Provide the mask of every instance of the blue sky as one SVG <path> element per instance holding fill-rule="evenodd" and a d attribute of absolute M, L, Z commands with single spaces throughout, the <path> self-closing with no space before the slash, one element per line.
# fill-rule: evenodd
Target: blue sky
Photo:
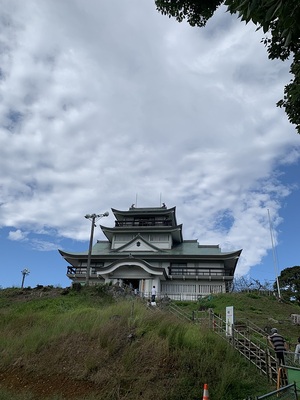
<path fill-rule="evenodd" d="M 141 207 L 158 206 L 162 200 L 169 207 L 177 206 L 177 221 L 183 224 L 184 239 L 198 239 L 200 244 L 220 244 L 223 251 L 243 249 L 236 274 L 263 281 L 275 279 L 268 210 L 271 217 L 279 270 L 299 264 L 299 170 L 300 138 L 282 110 L 275 106 L 290 78 L 288 63 L 268 60 L 266 50 L 260 42 L 262 34 L 252 24 L 245 25 L 220 8 L 205 28 L 193 28 L 158 14 L 153 1 L 129 0 L 98 0 L 51 2 L 44 0 L 0 0 L 1 49 L 0 54 L 0 203 L 1 287 L 21 286 L 23 268 L 30 269 L 24 284 L 33 287 L 38 284 L 68 286 L 65 262 L 58 253 L 58 248 L 70 251 L 85 251 L 88 247 L 90 224 L 83 216 L 88 213 L 102 213 L 114 208 L 127 210 L 133 202 Z M 109 226 L 115 225 L 111 213 L 102 223 Z M 98 227 L 95 232 L 95 240 L 104 238 Z"/>

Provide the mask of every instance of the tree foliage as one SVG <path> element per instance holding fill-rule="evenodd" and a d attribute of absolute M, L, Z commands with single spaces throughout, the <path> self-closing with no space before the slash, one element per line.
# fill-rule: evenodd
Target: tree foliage
<path fill-rule="evenodd" d="M 257 279 L 254 279 L 247 276 L 241 276 L 234 279 L 233 290 L 235 292 L 258 292 L 256 293 L 263 292 L 271 291 L 273 290 L 272 285 L 270 282 L 266 281 L 262 282 Z"/>
<path fill-rule="evenodd" d="M 289 300 L 293 298 L 295 298 L 297 302 L 300 302 L 300 266 L 293 266 L 295 267 L 290 267 L 283 270 L 282 270 L 280 275 L 278 279 L 279 283 L 279 287 L 281 292 L 282 297 L 287 300 Z M 276 288 L 277 284 L 276 282 L 274 285 L 274 289 Z"/>
<path fill-rule="evenodd" d="M 161 13 L 170 17 L 175 17 L 178 22 L 182 22 L 185 18 L 191 26 L 197 26 L 201 27 L 205 26 L 207 20 L 211 18 L 215 11 L 225 0 L 186 0 L 157 0 L 155 1 L 157 8 L 157 10 L 161 12 Z"/>
<path fill-rule="evenodd" d="M 257 29 L 262 29 L 264 33 L 268 33 L 268 36 L 262 40 L 267 48 L 269 59 L 291 60 L 290 72 L 293 76 L 289 84 L 285 86 L 283 99 L 277 102 L 277 106 L 284 108 L 290 122 L 295 125 L 298 132 L 300 135 L 300 22 L 300 0 L 155 0 L 157 10 L 163 14 L 175 18 L 181 23 L 185 18 L 190 25 L 195 26 L 203 27 L 221 4 L 227 5 L 227 10 L 232 14 L 237 13 L 241 20 L 247 23 L 251 21 L 257 26 Z"/>

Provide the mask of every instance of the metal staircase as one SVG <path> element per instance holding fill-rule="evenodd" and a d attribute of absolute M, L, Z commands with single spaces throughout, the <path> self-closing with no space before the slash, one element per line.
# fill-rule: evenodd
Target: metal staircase
<path fill-rule="evenodd" d="M 175 303 L 171 302 L 169 302 L 167 306 L 169 312 L 170 312 L 178 317 L 183 320 L 192 321 L 191 315 L 181 307 L 177 306 Z"/>
<path fill-rule="evenodd" d="M 295 364 L 294 359 L 294 352 L 287 352 L 285 355 L 285 367 L 279 366 L 273 350 L 269 346 L 266 332 L 248 320 L 237 323 L 228 328 L 225 321 L 211 309 L 204 311 L 195 311 L 191 314 L 171 302 L 167 303 L 167 309 L 181 319 L 195 323 L 207 328 L 207 327 L 225 340 L 244 357 L 250 362 L 267 378 L 269 382 L 276 384 L 277 390 L 259 397 L 255 397 L 255 399 L 263 399 L 279 397 L 286 399 L 298 399 L 297 391 L 298 389 L 296 383 L 288 384 L 288 369 L 299 369 L 299 364 Z"/>
<path fill-rule="evenodd" d="M 261 374 L 265 375 L 269 381 L 277 382 L 278 372 L 278 364 L 276 358 L 268 344 L 266 333 L 260 328 L 250 321 L 246 320 L 237 324 L 232 325 L 229 336 L 226 326 L 226 322 L 222 318 L 215 314 L 210 309 L 209 313 L 210 325 L 213 331 L 223 338 L 239 352 L 243 356 L 250 362 L 258 368 Z"/>
<path fill-rule="evenodd" d="M 228 329 L 226 329 L 226 321 L 216 314 L 211 310 L 193 312 L 192 315 L 176 305 L 172 301 L 167 306 L 169 311 L 181 319 L 196 323 L 202 326 L 208 326 L 211 330 L 224 339 L 240 353 L 244 357 L 250 362 L 258 368 L 261 374 L 265 375 L 270 382 L 277 382 L 278 376 L 278 367 L 277 360 L 271 348 L 269 347 L 266 333 L 260 328 L 248 320 L 239 323 L 232 326 L 230 330 L 230 336 L 228 333 Z"/>

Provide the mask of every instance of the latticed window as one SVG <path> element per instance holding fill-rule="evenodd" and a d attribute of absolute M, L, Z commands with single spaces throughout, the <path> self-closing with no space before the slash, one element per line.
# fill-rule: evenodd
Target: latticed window
<path fill-rule="evenodd" d="M 162 292 L 164 292 L 170 294 L 189 293 L 196 293 L 197 288 L 196 285 L 197 284 L 173 284 L 163 283 L 162 286 Z"/>
<path fill-rule="evenodd" d="M 217 285 L 205 284 L 203 285 L 199 285 L 198 290 L 199 288 L 199 294 L 211 294 L 222 293 L 223 291 L 223 285 Z"/>

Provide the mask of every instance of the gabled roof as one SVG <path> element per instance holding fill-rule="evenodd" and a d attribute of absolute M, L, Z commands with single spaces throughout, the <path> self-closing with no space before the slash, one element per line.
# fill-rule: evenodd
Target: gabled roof
<path fill-rule="evenodd" d="M 162 250 L 150 243 L 146 240 L 139 234 L 136 236 L 131 240 L 122 246 L 121 246 L 114 250 L 117 252 L 122 252 L 127 251 L 132 252 L 130 251 L 146 253 L 147 252 L 161 252 Z M 135 246 L 134 250 L 131 249 Z"/>
<path fill-rule="evenodd" d="M 213 245 L 209 246 L 199 245 L 196 240 L 188 240 L 170 249 L 159 249 L 159 252 L 142 251 L 138 253 L 140 258 L 147 260 L 153 260 L 157 258 L 163 261 L 180 262 L 194 261 L 199 262 L 224 262 L 225 267 L 234 271 L 235 269 L 242 250 L 231 252 L 222 252 L 218 245 Z M 120 259 L 120 257 L 124 257 L 124 254 L 117 249 L 111 250 L 109 241 L 98 241 L 92 248 L 92 260 L 97 260 L 102 261 L 111 259 L 112 260 Z M 59 250 L 60 254 L 72 265 L 78 265 L 81 260 L 87 260 L 88 251 L 79 253 L 69 253 Z"/>
<path fill-rule="evenodd" d="M 242 250 L 235 251 L 231 252 L 222 252 L 220 247 L 217 245 L 201 245 L 195 240 L 186 240 L 182 242 L 184 243 L 179 243 L 171 249 L 158 249 L 161 253 L 158 257 L 165 256 L 170 257 L 170 255 L 187 257 L 192 256 L 211 259 L 211 258 L 220 259 L 231 257 L 239 256 L 241 254 Z M 109 241 L 103 240 L 98 240 L 94 245 L 92 249 L 92 254 L 93 258 L 97 257 L 101 258 L 102 256 L 111 255 L 119 255 L 119 249 L 111 249 L 111 245 Z M 59 250 L 60 253 L 63 257 L 68 256 L 72 258 L 76 258 L 78 257 L 82 258 L 87 257 L 88 251 L 72 253 Z M 134 238 L 131 242 L 136 239 Z M 138 238 L 141 240 L 141 237 Z"/>

